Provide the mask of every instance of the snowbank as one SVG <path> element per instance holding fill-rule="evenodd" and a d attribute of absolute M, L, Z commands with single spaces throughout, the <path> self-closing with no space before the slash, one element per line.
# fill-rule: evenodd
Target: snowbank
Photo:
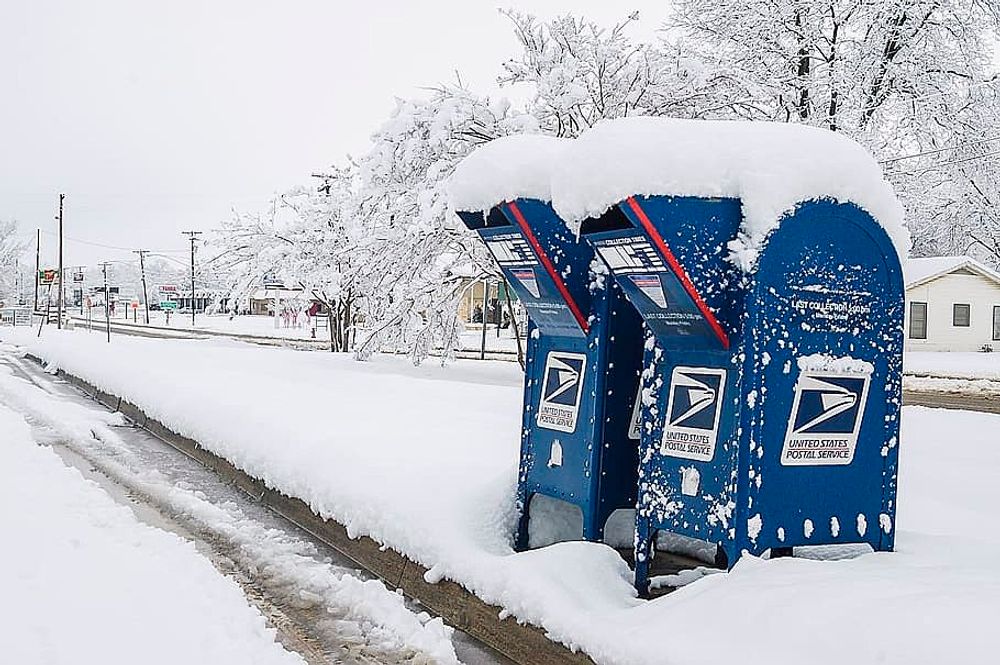
<path fill-rule="evenodd" d="M 194 547 L 173 534 L 139 523 L 128 509 L 118 505 L 105 492 L 62 463 L 53 451 L 34 443 L 25 420 L 0 404 L 0 522 L 3 526 L 3 545 L 0 549 L 0 586 L 3 590 L 3 609 L 0 613 L 0 660 L 6 663 L 72 663 L 113 665 L 193 663 L 275 665 L 302 664 L 302 658 L 281 648 L 260 612 L 250 606 L 236 583 L 220 575 Z"/>
<path fill-rule="evenodd" d="M 497 204 L 519 198 L 530 198 L 546 201 L 551 201 L 550 177 L 552 170 L 560 160 L 570 141 L 542 135 L 515 135 L 495 139 L 478 148 L 457 166 L 449 182 L 449 191 L 453 208 L 458 211 L 488 211 Z"/>
<path fill-rule="evenodd" d="M 906 374 L 963 379 L 984 379 L 1000 381 L 1000 353 L 964 352 L 940 352 L 904 351 L 904 370 Z"/>
<path fill-rule="evenodd" d="M 741 198 L 744 217 L 742 238 L 734 253 L 750 258 L 743 265 L 750 266 L 767 234 L 777 226 L 781 218 L 803 201 L 825 198 L 854 203 L 872 215 L 886 230 L 902 259 L 910 249 L 910 237 L 903 220 L 903 209 L 874 159 L 863 147 L 839 133 L 791 123 L 689 120 L 637 117 L 602 122 L 584 133 L 565 150 L 552 174 L 551 193 L 555 211 L 572 226 L 603 213 L 610 207 L 632 195 L 661 195 Z"/>
<path fill-rule="evenodd" d="M 634 598 L 627 568 L 615 551 L 600 544 L 573 542 L 517 554 L 510 549 L 520 421 L 520 379 L 513 363 L 461 363 L 448 367 L 413 367 L 395 357 L 361 365 L 341 356 L 256 348 L 232 343 L 114 338 L 111 345 L 95 334 L 46 330 L 39 341 L 28 331 L 0 331 L 5 340 L 14 335 L 33 352 L 111 392 L 125 395 L 156 418 L 278 489 L 306 500 L 317 512 L 346 524 L 353 534 L 367 534 L 430 568 L 429 579 L 450 578 L 521 620 L 542 626 L 551 638 L 587 652 L 600 664 L 720 663 L 798 664 L 987 662 L 991 658 L 996 600 L 1000 595 L 1000 540 L 994 508 L 1000 500 L 1000 448 L 994 442 L 1000 416 L 907 407 L 904 412 L 896 553 L 869 554 L 842 560 L 813 560 L 838 554 L 821 548 L 810 559 L 742 560 L 732 572 L 707 576 L 650 603 Z"/>

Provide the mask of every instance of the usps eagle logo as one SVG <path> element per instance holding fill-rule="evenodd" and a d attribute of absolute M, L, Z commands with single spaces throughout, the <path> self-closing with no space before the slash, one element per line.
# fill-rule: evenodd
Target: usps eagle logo
<path fill-rule="evenodd" d="M 812 371 L 803 371 L 795 385 L 793 401 L 780 461 L 785 466 L 846 465 L 853 461 L 868 393 L 870 378 L 869 374 L 854 374 Z"/>
<path fill-rule="evenodd" d="M 661 442 L 661 451 L 663 455 L 708 462 L 714 457 L 726 379 L 726 370 L 717 368 L 675 367 L 672 372 L 666 419 Z"/>
<path fill-rule="evenodd" d="M 547 355 L 538 412 L 536 420 L 539 427 L 570 433 L 575 430 L 579 412 L 586 366 L 586 356 L 582 354 L 551 351 Z"/>

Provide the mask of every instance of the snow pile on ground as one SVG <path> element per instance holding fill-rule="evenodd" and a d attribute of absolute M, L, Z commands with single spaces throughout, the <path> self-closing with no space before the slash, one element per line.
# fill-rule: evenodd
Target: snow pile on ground
<path fill-rule="evenodd" d="M 221 576 L 192 545 L 166 532 L 139 523 L 128 509 L 118 505 L 98 487 L 64 465 L 53 452 L 34 443 L 24 419 L 0 405 L 0 521 L 3 525 L 3 545 L 0 549 L 0 587 L 3 591 L 3 608 L 0 612 L 0 659 L 7 663 L 77 663 L 175 665 L 179 663 L 288 664 L 305 662 L 298 656 L 282 649 L 262 615 L 249 605 L 236 583 Z"/>
<path fill-rule="evenodd" d="M 601 544 L 573 542 L 515 555 L 510 548 L 519 435 L 521 390 L 517 367 L 511 363 L 459 363 L 450 367 L 412 367 L 396 357 L 359 365 L 344 357 L 248 347 L 233 343 L 115 338 L 110 346 L 92 334 L 45 331 L 39 341 L 28 332 L 9 333 L 32 352 L 110 392 L 127 396 L 151 415 L 285 493 L 303 498 L 318 512 L 346 524 L 352 533 L 369 535 L 431 568 L 429 579 L 451 578 L 515 617 L 543 627 L 552 638 L 587 652 L 599 663 L 640 665 L 669 662 L 798 664 L 987 662 L 991 656 L 996 599 L 1000 596 L 1000 540 L 993 507 L 1000 501 L 1000 448 L 994 444 L 1000 416 L 907 407 L 904 412 L 896 553 L 832 560 L 830 550 L 812 552 L 813 559 L 743 560 L 731 572 L 707 576 L 651 603 L 634 598 L 628 569 L 615 551 Z"/>
<path fill-rule="evenodd" d="M 733 252 L 754 257 L 765 238 L 796 205 L 809 200 L 825 198 L 856 204 L 873 216 L 886 230 L 901 257 L 907 256 L 911 240 L 903 219 L 903 209 L 874 159 L 864 148 L 841 133 L 790 123 L 690 120 L 638 117 L 605 121 L 580 135 L 566 150 L 552 176 L 552 202 L 557 213 L 571 225 L 604 213 L 608 208 L 634 195 L 658 195 L 741 198 L 744 218 L 740 247 Z"/>
<path fill-rule="evenodd" d="M 521 198 L 530 198 L 545 201 L 551 201 L 550 177 L 552 170 L 559 162 L 570 141 L 549 136 L 537 135 L 515 135 L 495 139 L 481 146 L 462 161 L 456 168 L 449 182 L 449 189 L 452 207 L 458 211 L 488 211 L 500 203 Z"/>
<path fill-rule="evenodd" d="M 963 379 L 936 377 L 903 375 L 903 391 L 956 393 L 965 396 L 971 396 L 997 399 L 1000 404 L 1000 381 L 985 379 Z"/>

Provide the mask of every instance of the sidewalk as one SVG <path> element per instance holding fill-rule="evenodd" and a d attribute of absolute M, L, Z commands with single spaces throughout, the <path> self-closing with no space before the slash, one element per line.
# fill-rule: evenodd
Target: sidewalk
<path fill-rule="evenodd" d="M 63 463 L 52 450 L 35 442 L 24 419 L 0 404 L 0 521 L 3 525 L 3 545 L 0 549 L 0 580 L 4 609 L 0 623 L 0 653 L 5 663 L 100 663 L 104 665 L 172 665 L 183 663 L 293 665 L 305 663 L 298 655 L 283 650 L 260 612 L 249 605 L 237 583 L 221 575 L 191 544 L 168 532 L 139 523 L 131 511 L 115 503 L 103 490 Z"/>

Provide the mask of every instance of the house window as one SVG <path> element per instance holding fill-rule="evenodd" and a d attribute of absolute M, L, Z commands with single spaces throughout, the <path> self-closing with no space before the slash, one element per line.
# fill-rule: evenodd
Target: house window
<path fill-rule="evenodd" d="M 921 302 L 912 302 L 910 306 L 910 320 L 909 337 L 912 339 L 927 339 L 927 303 Z"/>
<path fill-rule="evenodd" d="M 953 327 L 970 327 L 970 304 L 953 304 Z"/>
<path fill-rule="evenodd" d="M 993 306 L 993 341 L 1000 341 L 1000 306 Z"/>

